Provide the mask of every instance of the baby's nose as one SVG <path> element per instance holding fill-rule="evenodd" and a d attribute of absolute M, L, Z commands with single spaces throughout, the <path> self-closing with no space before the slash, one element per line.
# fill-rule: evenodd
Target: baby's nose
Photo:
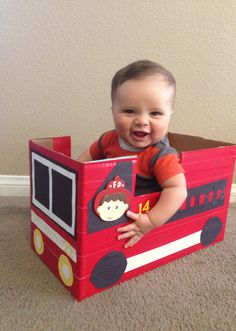
<path fill-rule="evenodd" d="M 144 126 L 148 125 L 149 121 L 148 120 L 148 116 L 146 115 L 138 115 L 135 119 L 135 124 L 138 125 L 146 125 Z"/>

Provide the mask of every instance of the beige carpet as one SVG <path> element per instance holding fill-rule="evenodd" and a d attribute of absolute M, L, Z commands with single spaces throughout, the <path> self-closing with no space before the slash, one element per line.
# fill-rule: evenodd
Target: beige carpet
<path fill-rule="evenodd" d="M 175 331 L 179 330 L 202 331 L 231 331 L 236 330 L 236 206 L 231 206 L 228 218 L 227 230 L 224 242 L 192 254 L 113 288 L 79 303 L 72 297 L 55 277 L 30 249 L 29 238 L 29 216 L 28 201 L 23 198 L 0 198 L 0 331 L 50 330 L 65 331 L 75 331 L 146 330 Z"/>

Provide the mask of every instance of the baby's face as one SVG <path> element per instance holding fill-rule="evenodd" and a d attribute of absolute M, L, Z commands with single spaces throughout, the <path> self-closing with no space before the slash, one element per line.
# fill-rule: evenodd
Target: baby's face
<path fill-rule="evenodd" d="M 122 201 L 118 200 L 114 201 L 112 200 L 108 202 L 104 201 L 97 209 L 98 214 L 99 213 L 100 218 L 104 221 L 114 221 L 120 218 L 125 212 L 128 208 L 128 204 L 127 204 Z"/>
<path fill-rule="evenodd" d="M 118 87 L 114 98 L 112 107 L 113 113 L 113 117 L 116 129 L 120 137 L 129 145 L 140 148 L 144 148 L 148 146 L 156 143 L 163 139 L 167 132 L 172 111 L 173 95 L 174 92 L 172 87 L 167 84 L 160 75 L 153 75 L 140 79 L 136 79 L 128 80 Z"/>

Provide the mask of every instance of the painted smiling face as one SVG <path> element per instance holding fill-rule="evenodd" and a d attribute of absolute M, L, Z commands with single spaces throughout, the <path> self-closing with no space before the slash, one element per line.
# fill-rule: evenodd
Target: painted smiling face
<path fill-rule="evenodd" d="M 111 199 L 108 201 L 104 200 L 101 205 L 97 208 L 97 212 L 99 213 L 100 218 L 104 221 L 114 221 L 118 219 L 124 215 L 128 208 L 128 204 L 123 201 L 118 199 L 116 200 L 112 200 L 112 196 L 108 196 L 107 199 Z"/>
<path fill-rule="evenodd" d="M 94 204 L 94 209 L 96 213 L 100 218 L 102 220 L 108 222 L 117 220 L 125 214 L 129 207 L 130 199 L 131 195 L 129 191 L 125 189 L 125 185 L 123 180 L 122 180 L 117 176 L 111 181 L 107 185 L 106 189 L 98 193 L 95 199 Z"/>

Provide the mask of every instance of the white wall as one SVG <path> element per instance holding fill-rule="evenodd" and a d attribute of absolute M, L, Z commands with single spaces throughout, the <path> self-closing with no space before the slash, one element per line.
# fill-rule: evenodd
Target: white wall
<path fill-rule="evenodd" d="M 0 175 L 28 175 L 28 139 L 38 137 L 72 135 L 75 155 L 105 130 L 111 128 L 112 124 L 110 105 L 110 81 L 115 71 L 132 61 L 139 59 L 149 59 L 159 62 L 171 70 L 177 81 L 177 96 L 171 130 L 177 132 L 203 136 L 236 143 L 236 101 L 235 97 L 236 75 L 236 34 L 235 23 L 236 1 L 204 0 L 125 0 L 47 0 L 37 1 L 9 0 L 0 2 L 0 45 L 1 49 L 0 74 L 1 93 L 0 102 L 0 157 Z"/>

